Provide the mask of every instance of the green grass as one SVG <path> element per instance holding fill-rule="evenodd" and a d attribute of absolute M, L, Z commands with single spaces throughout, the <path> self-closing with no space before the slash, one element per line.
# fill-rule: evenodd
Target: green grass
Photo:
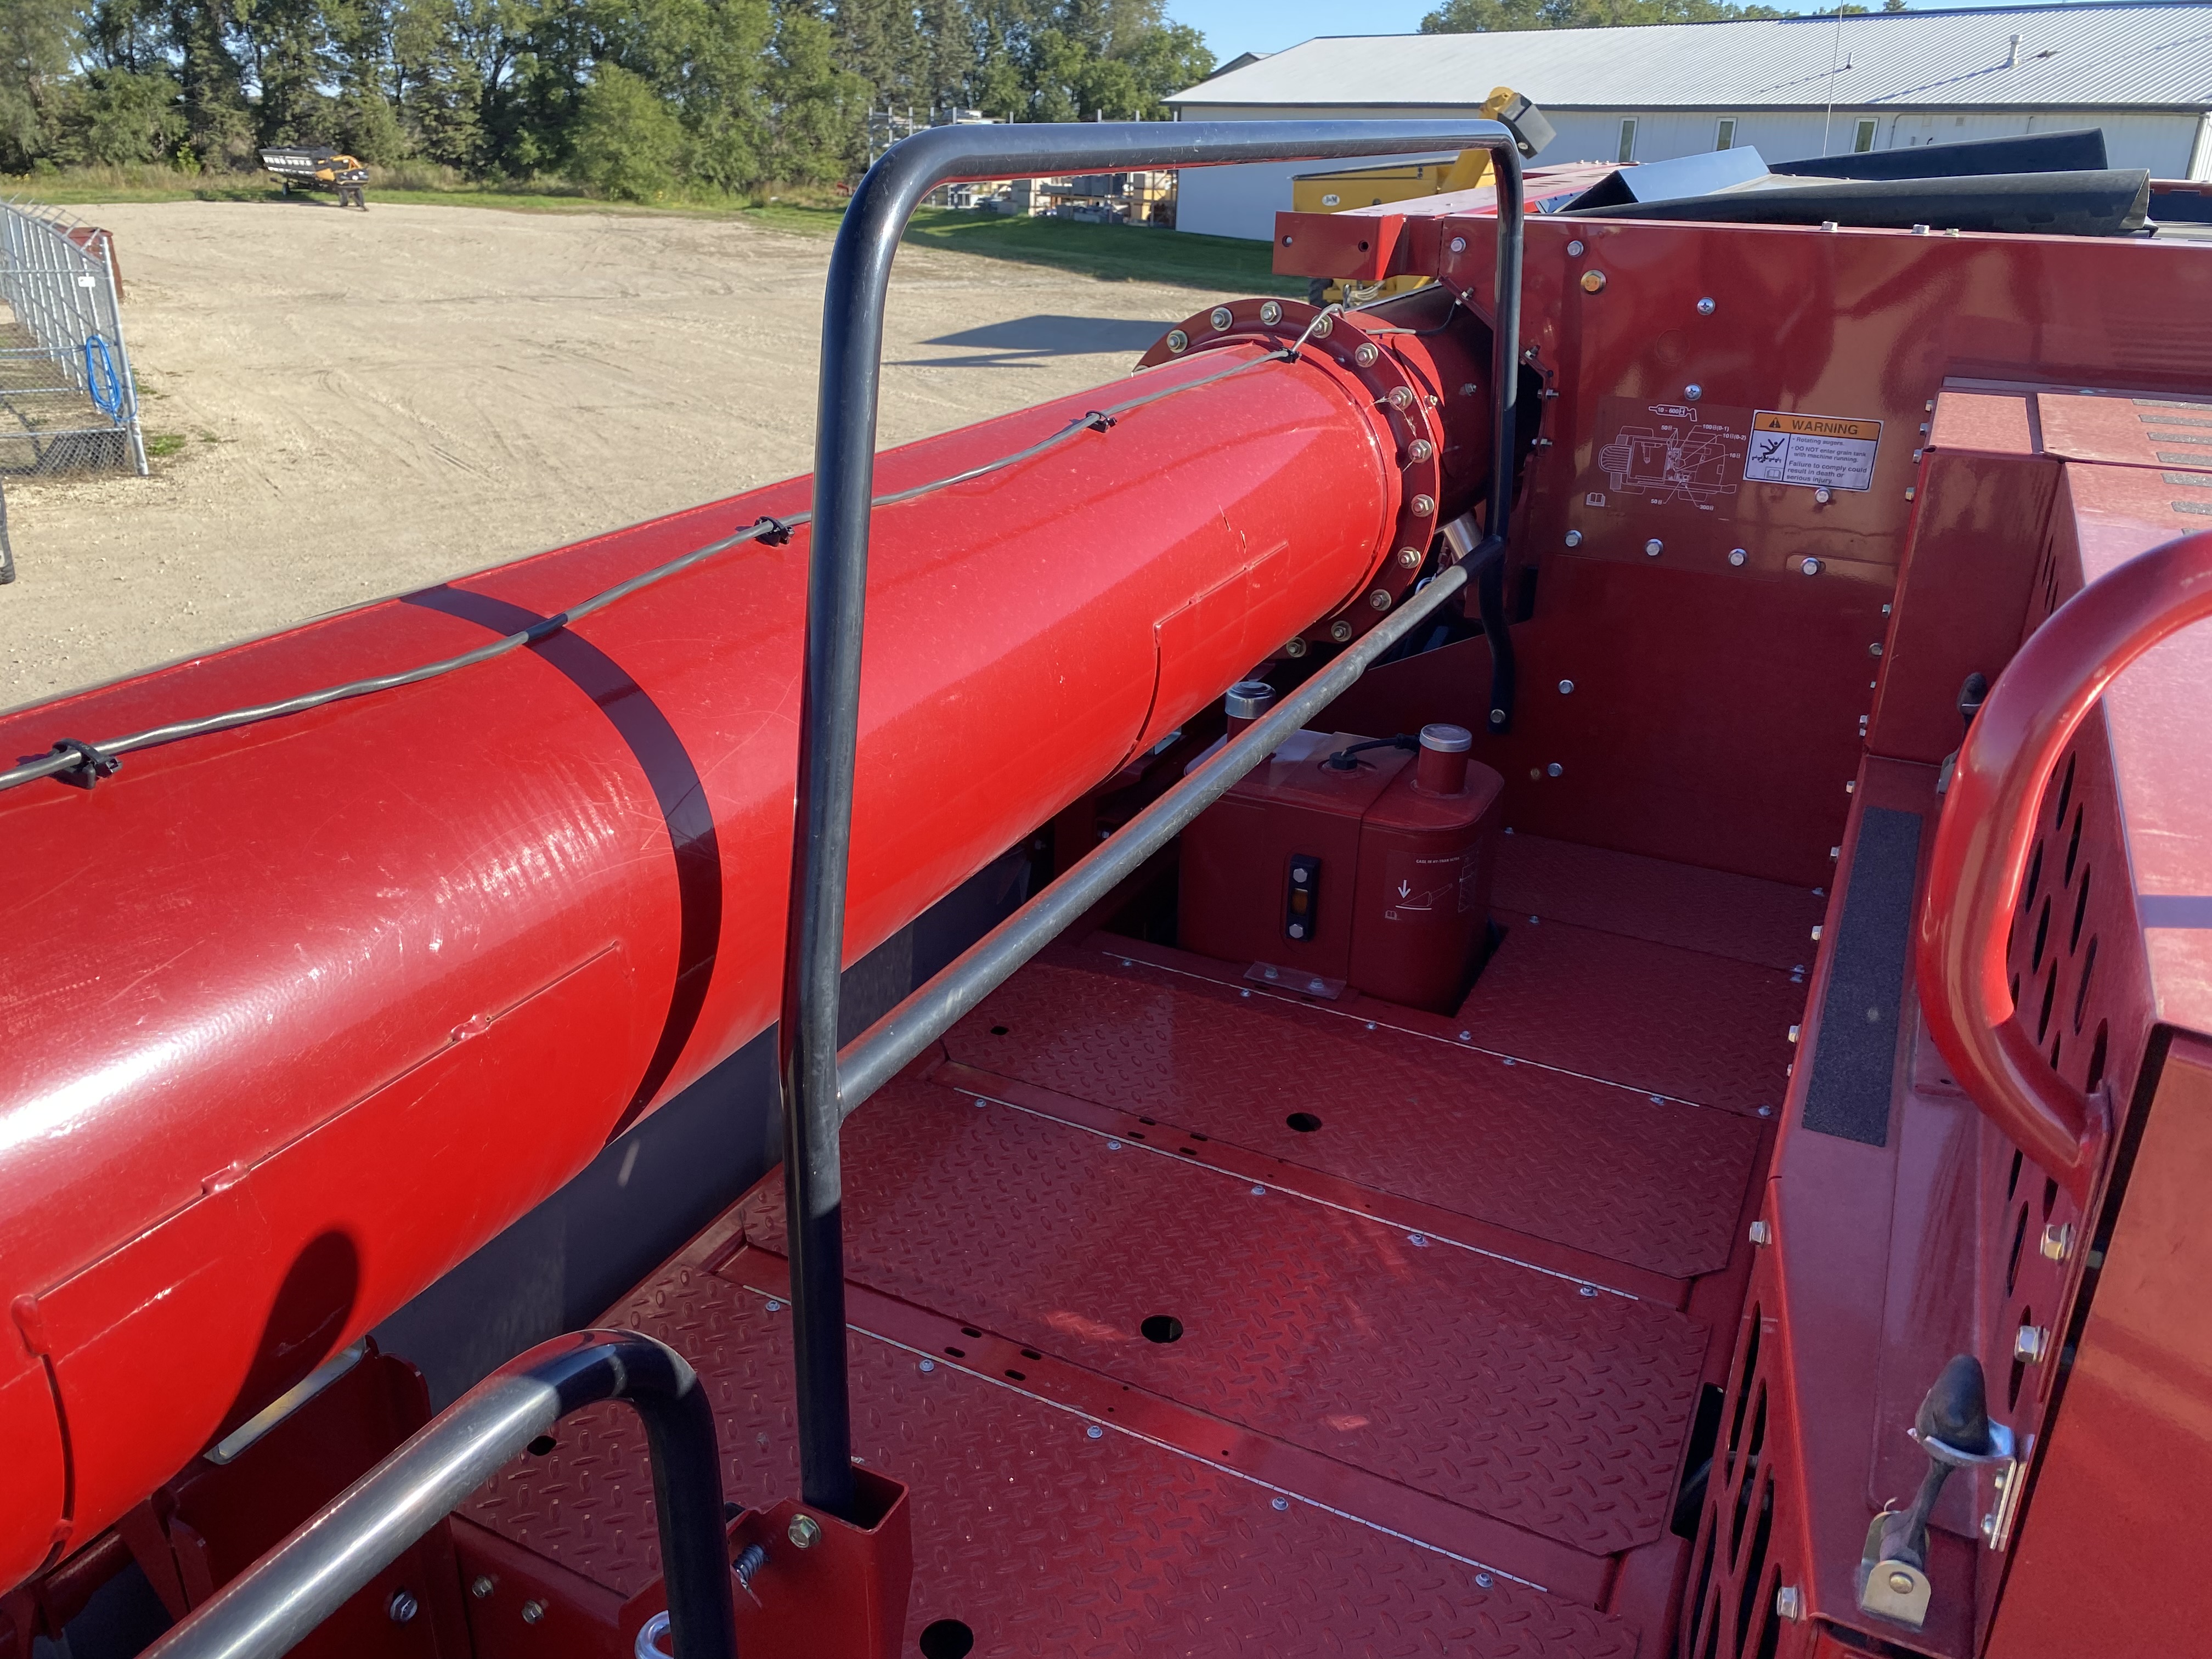
<path fill-rule="evenodd" d="M 1148 281 L 1228 293 L 1304 295 L 1305 279 L 1275 276 L 1268 244 L 1126 226 L 1088 224 L 1058 219 L 1004 216 L 985 211 L 927 209 L 916 214 L 905 239 L 911 244 L 991 258 L 1045 266 L 1109 281 Z M 725 197 L 698 197 L 645 204 L 604 200 L 556 181 L 528 185 L 472 185 L 445 168 L 408 165 L 376 171 L 368 189 L 370 204 L 456 206 L 532 213 L 591 213 L 738 220 L 788 234 L 829 237 L 842 222 L 842 208 L 825 189 L 797 187 L 790 196 L 740 200 Z M 284 199 L 278 184 L 261 174 L 189 174 L 162 167 L 73 168 L 0 179 L 0 193 L 69 205 L 189 200 L 277 204 Z M 297 198 L 290 204 L 301 210 L 336 207 L 327 192 Z"/>
<path fill-rule="evenodd" d="M 184 449 L 187 441 L 183 434 L 147 433 L 144 436 L 144 445 L 147 454 L 150 459 L 164 459 L 175 455 Z"/>

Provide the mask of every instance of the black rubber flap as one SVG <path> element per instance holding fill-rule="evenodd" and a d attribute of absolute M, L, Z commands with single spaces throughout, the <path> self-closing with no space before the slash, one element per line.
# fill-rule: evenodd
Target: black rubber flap
<path fill-rule="evenodd" d="M 1844 896 L 1802 1118 L 1806 1129 L 1881 1147 L 1886 1144 L 1912 919 L 1912 905 L 1923 822 L 1919 814 L 1870 806 L 1863 814 Z"/>
<path fill-rule="evenodd" d="M 2100 171 L 2109 167 L 2102 129 L 2090 128 L 1826 156 L 1771 164 L 1770 172 L 1781 174 L 1865 179 L 1922 179 L 1975 175 Z"/>
<path fill-rule="evenodd" d="M 1712 223 L 1835 224 L 1853 228 L 1947 230 L 2092 236 L 2116 234 L 2142 228 L 2146 220 L 2150 194 L 2148 173 L 2139 168 L 2094 172 L 2039 173 L 1922 179 L 1836 179 L 1771 175 L 1717 192 L 1683 199 L 1562 210 L 1567 216 L 1680 221 Z"/>

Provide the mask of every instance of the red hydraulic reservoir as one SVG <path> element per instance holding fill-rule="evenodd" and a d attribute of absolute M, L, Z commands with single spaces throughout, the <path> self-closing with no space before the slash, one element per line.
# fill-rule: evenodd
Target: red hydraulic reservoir
<path fill-rule="evenodd" d="M 1448 1012 L 1455 1009 L 1483 951 L 1504 780 L 1469 757 L 1470 735 L 1459 726 L 1429 726 L 1413 752 L 1407 739 L 1375 740 L 1345 733 L 1298 732 L 1188 827 L 1182 834 L 1180 929 L 1183 948 L 1228 961 L 1255 963 L 1261 975 L 1333 997 L 1347 988 L 1405 1006 Z"/>

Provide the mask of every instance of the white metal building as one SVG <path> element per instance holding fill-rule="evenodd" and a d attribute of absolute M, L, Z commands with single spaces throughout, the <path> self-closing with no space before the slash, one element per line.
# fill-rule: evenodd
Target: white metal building
<path fill-rule="evenodd" d="M 1659 27 L 1461 34 L 1319 38 L 1212 78 L 1169 99 L 1182 119 L 1339 118 L 1467 116 L 1501 84 L 1530 96 L 1558 131 L 1540 161 L 1662 160 L 1704 150 L 1754 145 L 1768 161 L 2033 131 L 2101 127 L 2111 163 L 2174 179 L 2212 179 L 2212 4 L 2203 0 L 2121 3 L 1802 17 Z M 1178 229 L 1259 240 L 1271 237 L 1274 212 L 1291 207 L 1289 177 L 1312 166 L 1188 169 L 1181 179 Z"/>

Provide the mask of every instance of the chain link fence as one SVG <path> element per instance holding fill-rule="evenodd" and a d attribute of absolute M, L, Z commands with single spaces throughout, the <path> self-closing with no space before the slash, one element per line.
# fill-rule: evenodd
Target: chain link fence
<path fill-rule="evenodd" d="M 135 386 L 123 337 L 117 284 L 105 233 L 85 227 L 56 210 L 14 201 L 0 203 L 0 297 L 7 313 L 0 321 L 0 475 L 121 470 L 144 475 L 148 469 Z"/>

